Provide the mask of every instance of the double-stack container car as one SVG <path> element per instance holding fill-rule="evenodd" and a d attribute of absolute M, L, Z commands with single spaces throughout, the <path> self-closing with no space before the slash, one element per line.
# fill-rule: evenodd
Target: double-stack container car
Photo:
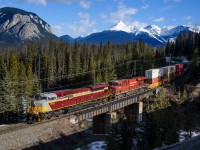
<path fill-rule="evenodd" d="M 176 69 L 175 65 L 171 65 L 171 66 L 162 67 L 163 71 L 163 82 L 170 82 L 175 79 L 176 75 Z"/>
<path fill-rule="evenodd" d="M 157 68 L 159 69 L 150 69 L 145 71 L 146 83 L 150 84 L 149 85 L 149 88 L 153 88 L 158 86 L 162 84 L 163 71 L 162 68 Z"/>

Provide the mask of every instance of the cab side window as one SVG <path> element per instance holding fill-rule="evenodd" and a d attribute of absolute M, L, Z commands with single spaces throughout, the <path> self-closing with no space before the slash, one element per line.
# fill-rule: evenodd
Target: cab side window
<path fill-rule="evenodd" d="M 48 97 L 48 100 L 56 100 L 56 97 Z"/>

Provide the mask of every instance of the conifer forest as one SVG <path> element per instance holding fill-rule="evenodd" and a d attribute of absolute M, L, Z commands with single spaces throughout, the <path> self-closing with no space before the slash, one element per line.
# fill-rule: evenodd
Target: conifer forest
<path fill-rule="evenodd" d="M 55 41 L 51 40 L 48 44 L 32 43 L 15 48 L 1 48 L 0 55 L 0 117 L 2 122 L 17 120 L 21 101 L 21 98 L 24 97 L 28 103 L 35 94 L 41 92 L 82 87 L 88 85 L 99 83 L 107 83 L 112 80 L 144 75 L 144 71 L 150 68 L 156 68 L 165 65 L 165 57 L 170 55 L 175 56 L 184 56 L 190 59 L 194 65 L 199 61 L 200 53 L 200 34 L 195 34 L 190 32 L 188 33 L 181 33 L 177 38 L 175 43 L 169 41 L 166 47 L 153 47 L 140 40 L 134 43 L 118 44 L 111 44 L 111 43 L 95 45 L 94 44 L 78 43 L 71 44 L 61 41 Z M 148 105 L 146 109 L 148 113 L 145 117 L 147 123 L 145 126 L 145 134 L 143 138 L 146 143 L 139 147 L 142 149 L 147 149 L 164 144 L 171 144 L 177 141 L 177 132 L 181 122 L 173 121 L 172 116 L 176 115 L 180 117 L 179 119 L 184 117 L 176 114 L 181 114 L 181 108 L 168 103 L 165 98 L 160 97 L 160 102 L 155 105 Z M 135 132 L 129 130 L 128 127 L 124 127 L 124 131 L 131 140 Z M 108 145 L 107 149 L 113 149 L 112 144 L 117 141 L 112 137 L 112 139 L 108 139 Z M 177 109 L 167 108 L 164 112 L 156 113 L 151 110 L 158 110 L 167 106 L 171 106 Z M 194 112 L 189 108 L 186 112 L 186 119 L 192 119 L 188 116 Z M 127 143 L 127 149 L 130 149 L 130 142 L 125 140 L 124 142 Z M 195 73 L 198 69 L 194 66 L 192 72 Z M 191 126 L 185 126 L 186 130 L 191 130 Z M 180 100 L 185 96 L 182 92 Z M 126 122 L 122 121 L 123 125 L 127 126 Z M 162 132 L 156 129 L 162 127 Z M 163 116 L 167 118 L 166 120 L 162 120 Z M 118 127 L 116 124 L 113 129 Z M 133 133 L 131 136 L 127 133 Z M 168 130 L 169 125 L 171 130 Z"/>

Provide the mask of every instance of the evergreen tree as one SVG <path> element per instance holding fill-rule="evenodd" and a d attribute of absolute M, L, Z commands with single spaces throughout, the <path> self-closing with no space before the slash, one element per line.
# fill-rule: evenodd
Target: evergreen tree
<path fill-rule="evenodd" d="M 107 69 L 106 73 L 107 75 L 105 77 L 107 76 L 108 77 L 108 81 L 115 79 L 116 77 L 114 65 L 114 62 L 112 61 L 113 59 L 112 58 L 112 54 L 111 45 L 109 41 L 105 46 L 105 51 L 106 55 L 105 60 L 105 65 Z"/>
<path fill-rule="evenodd" d="M 27 97 L 29 97 L 33 95 L 33 89 L 35 84 L 35 80 L 34 75 L 32 69 L 32 64 L 29 63 L 27 67 L 26 75 L 27 77 L 27 82 L 26 91 Z"/>
<path fill-rule="evenodd" d="M 96 69 L 94 58 L 93 54 L 92 56 L 91 54 L 90 59 L 89 72 L 90 80 L 92 80 L 92 84 L 95 84 L 96 82 L 96 77 L 95 72 L 96 74 L 95 67 Z"/>
<path fill-rule="evenodd" d="M 9 75 L 8 69 L 4 61 L 4 59 L 2 55 L 0 53 L 0 113 L 10 112 L 18 110 L 17 109 L 17 105 L 15 99 L 14 92 L 12 87 L 11 82 Z"/>
<path fill-rule="evenodd" d="M 191 64 L 190 66 L 192 74 L 195 75 L 197 71 L 198 72 L 200 68 L 200 59 L 199 50 L 197 47 L 194 51 L 194 52 Z"/>
<path fill-rule="evenodd" d="M 10 76 L 11 85 L 14 90 L 14 95 L 17 97 L 19 97 L 19 75 L 18 77 L 19 73 L 19 61 L 17 59 L 17 53 L 11 53 L 10 55 L 8 68 Z M 16 100 L 17 102 L 17 99 Z"/>
<path fill-rule="evenodd" d="M 106 150 L 128 150 L 132 149 L 133 132 L 132 128 L 129 125 L 128 127 L 128 123 L 125 119 L 121 119 L 116 123 L 111 125 L 107 140 L 106 141 L 107 145 L 106 146 Z"/>
<path fill-rule="evenodd" d="M 72 54 L 73 68 L 73 72 L 74 74 L 78 74 L 80 71 L 80 56 L 79 45 L 76 41 L 72 50 Z"/>
<path fill-rule="evenodd" d="M 28 87 L 27 77 L 26 70 L 25 66 L 23 62 L 20 62 L 19 67 L 20 68 L 19 71 L 20 69 L 19 74 L 19 92 L 20 96 L 25 96 L 23 97 L 28 98 L 29 94 L 29 91 L 27 91 Z"/>
<path fill-rule="evenodd" d="M 73 66 L 74 66 L 72 58 L 72 54 L 73 53 L 69 52 L 67 58 L 67 64 L 66 62 L 67 66 L 67 72 L 68 82 L 71 83 L 73 79 Z"/>
<path fill-rule="evenodd" d="M 56 86 L 57 82 L 56 84 L 57 79 L 56 81 L 57 77 L 56 62 L 56 57 L 54 51 L 51 51 L 48 58 L 48 69 L 47 67 L 48 75 L 48 83 L 47 87 L 50 88 L 48 87 L 52 87 Z"/>

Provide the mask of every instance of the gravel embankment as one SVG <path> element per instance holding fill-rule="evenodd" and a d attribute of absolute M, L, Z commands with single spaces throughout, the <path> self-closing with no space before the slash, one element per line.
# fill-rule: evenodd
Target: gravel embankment
<path fill-rule="evenodd" d="M 58 139 L 61 137 L 65 136 L 70 135 L 77 132 L 81 132 L 81 130 L 78 125 L 71 124 L 68 119 L 67 116 L 66 118 L 62 118 L 48 122 L 32 126 L 31 125 L 22 129 L 10 132 L 5 132 L 7 133 L 0 134 L 0 149 L 2 150 L 17 149 L 21 149 L 33 147 L 35 145 L 39 145 L 42 143 L 47 143 L 54 140 Z"/>

